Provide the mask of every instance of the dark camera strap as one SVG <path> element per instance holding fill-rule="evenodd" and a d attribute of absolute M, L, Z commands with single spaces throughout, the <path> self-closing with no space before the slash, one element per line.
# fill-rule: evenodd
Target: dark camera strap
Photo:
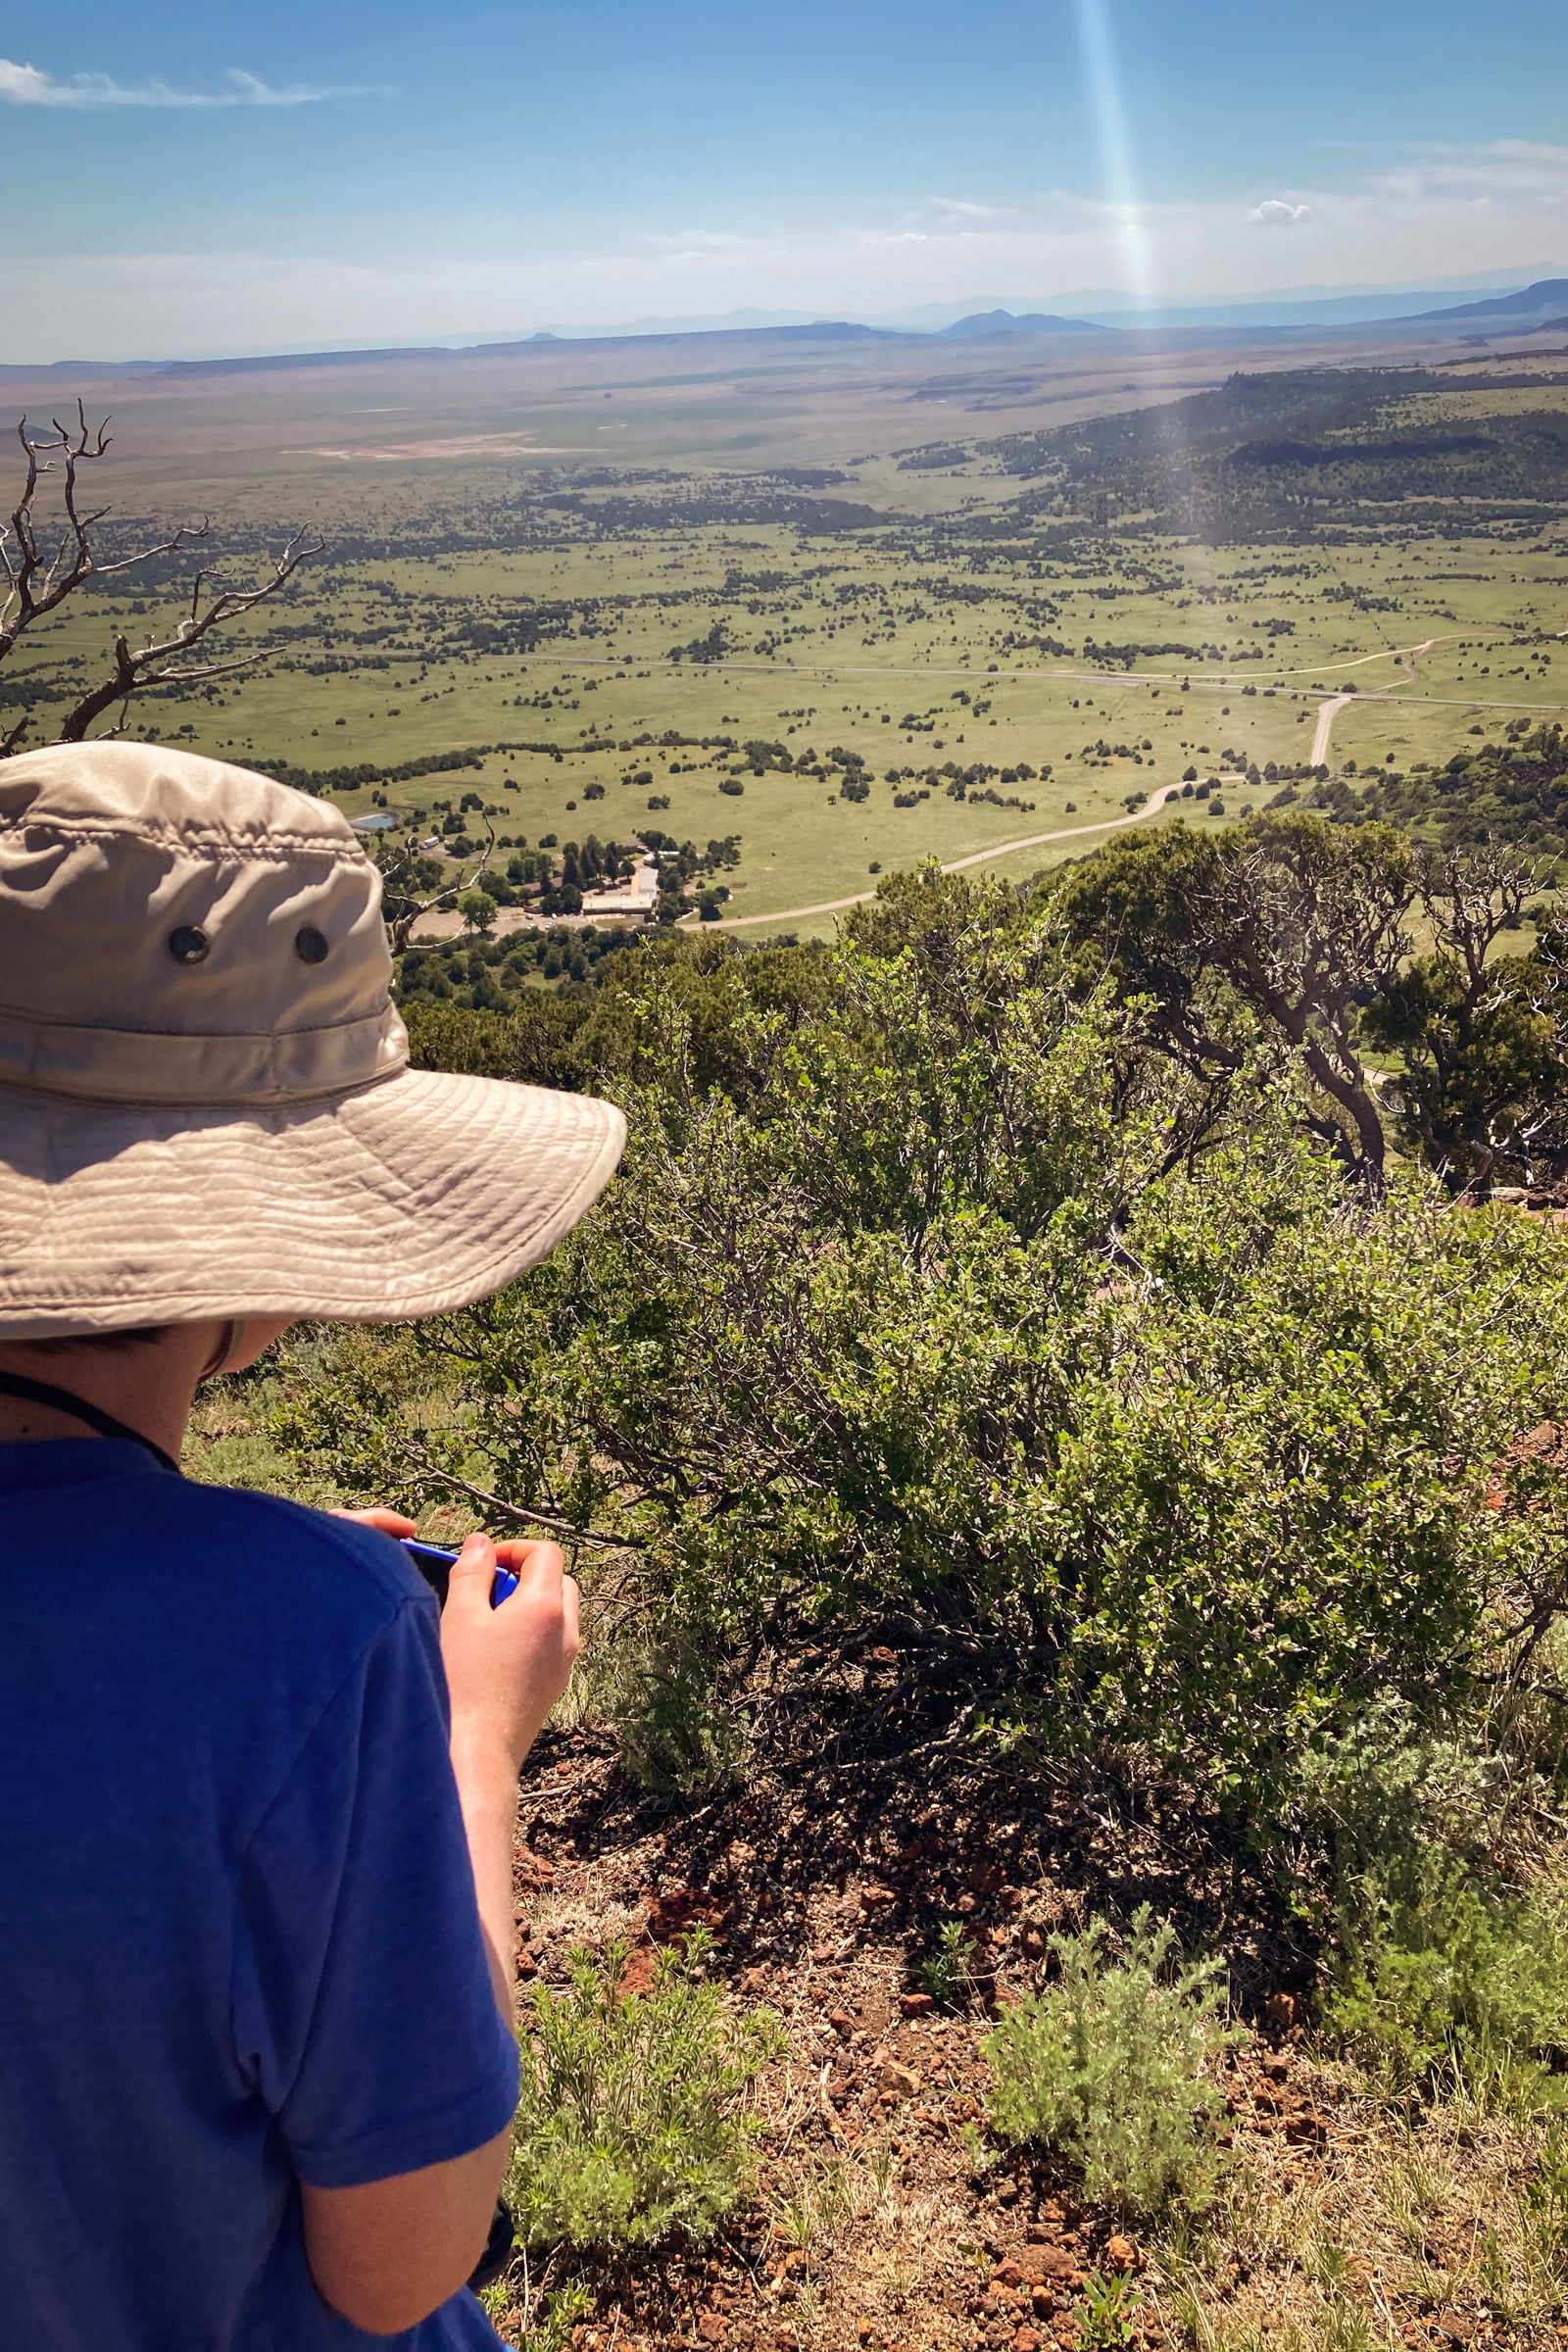
<path fill-rule="evenodd" d="M 155 1442 L 89 1401 L 56 1386 L 0 1369 L 0 1394 L 52 1408 L 77 1419 L 103 1437 L 134 1443 L 153 1455 L 163 1468 L 177 1476 L 181 1474 L 177 1462 Z"/>
<path fill-rule="evenodd" d="M 510 2264 L 515 2238 L 515 2220 L 504 2200 L 498 2199 L 485 2248 L 478 2264 L 466 2282 L 470 2291 L 476 2292 L 492 2284 L 504 2275 Z"/>

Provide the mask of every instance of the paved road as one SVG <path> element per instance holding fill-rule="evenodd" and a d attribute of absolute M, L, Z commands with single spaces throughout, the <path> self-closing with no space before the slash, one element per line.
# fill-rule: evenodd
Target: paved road
<path fill-rule="evenodd" d="M 1124 828 L 1138 823 L 1162 807 L 1173 794 L 1179 795 L 1179 787 L 1164 786 L 1156 789 L 1138 809 L 1119 819 L 1107 819 L 1081 826 L 1051 831 L 997 844 L 979 852 L 942 865 L 940 870 L 950 873 L 989 862 L 1009 853 L 1056 841 Z M 685 917 L 682 927 L 734 928 L 769 923 L 781 923 L 850 907 L 874 898 L 875 884 L 870 889 L 833 901 L 760 914 L 722 918 L 718 923 L 702 925 L 698 917 Z"/>

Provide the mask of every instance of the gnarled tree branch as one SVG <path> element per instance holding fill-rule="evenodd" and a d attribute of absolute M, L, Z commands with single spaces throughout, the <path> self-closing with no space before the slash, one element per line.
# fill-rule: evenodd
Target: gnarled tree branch
<path fill-rule="evenodd" d="M 110 512 L 108 507 L 85 508 L 80 497 L 82 470 L 106 457 L 112 445 L 105 421 L 91 427 L 80 400 L 74 423 L 53 418 L 48 433 L 33 433 L 24 416 L 17 432 L 24 455 L 23 487 L 7 521 L 0 522 L 0 662 L 8 657 L 27 630 L 54 612 L 89 579 L 112 577 L 207 538 L 211 519 L 177 527 L 170 536 L 113 561 L 102 561 L 93 535 Z M 202 601 L 203 574 L 197 574 L 186 614 L 171 636 L 134 649 L 123 633 L 116 637 L 111 673 L 74 705 L 53 741 L 83 741 L 93 721 L 118 705 L 122 715 L 110 733 L 119 733 L 132 699 L 155 688 L 191 686 L 235 671 L 259 658 L 255 653 L 222 662 L 190 664 L 184 657 L 215 629 L 245 614 L 283 586 L 304 560 L 320 552 L 325 543 L 302 531 L 291 535 L 268 577 L 252 590 L 219 590 Z M 39 515 L 47 477 L 59 475 L 60 520 L 57 537 Z M 0 759 L 17 751 L 31 722 L 26 710 L 8 728 L 0 728 Z"/>
<path fill-rule="evenodd" d="M 408 946 L 420 919 L 457 899 L 459 894 L 476 886 L 489 870 L 496 844 L 494 824 L 486 817 L 487 842 L 472 874 L 461 875 L 451 884 L 421 899 L 412 896 L 421 856 L 416 828 L 411 828 L 404 843 L 394 857 L 380 860 L 383 883 L 383 906 L 392 952 L 401 954 Z"/>
<path fill-rule="evenodd" d="M 186 614 L 170 637 L 133 650 L 123 633 L 115 638 L 115 671 L 76 704 L 61 725 L 56 740 L 66 742 L 83 741 L 93 720 L 118 703 L 123 708 L 137 695 L 158 687 L 198 683 L 250 665 L 259 656 L 254 653 L 221 662 L 187 663 L 181 659 L 218 627 L 248 612 L 279 589 L 306 559 L 320 552 L 325 542 L 296 531 L 274 561 L 270 575 L 259 586 L 244 591 L 220 590 L 202 604 L 203 573 L 196 574 Z"/>

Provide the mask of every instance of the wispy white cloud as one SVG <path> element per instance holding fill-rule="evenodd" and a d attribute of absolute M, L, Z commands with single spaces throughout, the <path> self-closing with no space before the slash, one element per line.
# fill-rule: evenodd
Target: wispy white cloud
<path fill-rule="evenodd" d="M 1308 204 L 1271 198 L 1263 200 L 1249 216 L 1251 221 L 1266 227 L 1287 228 L 1306 223 L 1313 219 L 1313 210 Z"/>
<path fill-rule="evenodd" d="M 1511 201 L 1549 207 L 1568 206 L 1568 146 L 1550 143 L 1502 140 L 1468 145 L 1432 143 L 1412 147 L 1377 175 L 1375 186 L 1395 201 L 1414 205 L 1458 201 L 1496 203 Z"/>
<path fill-rule="evenodd" d="M 1022 225 L 1032 217 L 1026 211 L 955 197 L 933 196 L 929 201 L 930 209 L 941 218 L 966 222 Z"/>
<path fill-rule="evenodd" d="M 744 255 L 763 256 L 775 249 L 776 240 L 732 231 L 698 228 L 671 234 L 653 233 L 640 241 L 647 250 L 666 257 L 690 257 Z"/>
<path fill-rule="evenodd" d="M 390 94 L 383 88 L 369 85 L 335 87 L 297 83 L 275 87 L 239 69 L 228 69 L 224 76 L 227 87 L 211 91 L 178 91 L 158 78 L 127 86 L 100 74 L 77 74 L 63 82 L 33 66 L 0 58 L 0 103 L 57 109 L 128 108 L 203 109 L 252 107 L 295 107 L 333 99 Z"/>
<path fill-rule="evenodd" d="M 7 359 L 176 354 L 422 338 L 477 329 L 498 335 L 564 320 L 581 323 L 760 308 L 840 317 L 995 295 L 1025 298 L 1042 308 L 1100 308 L 1081 289 L 1154 290 L 1165 301 L 1252 296 L 1289 285 L 1465 283 L 1460 273 L 1535 265 L 1543 275 L 1568 270 L 1568 146 L 1482 144 L 1390 154 L 1349 174 L 1302 186 L 1135 206 L 1150 275 L 1141 283 L 1127 264 L 1129 206 L 1059 189 L 1018 197 L 1024 224 L 948 210 L 929 195 L 887 202 L 878 220 L 779 220 L 764 234 L 710 223 L 666 235 L 627 223 L 601 243 L 510 250 L 498 231 L 488 251 L 471 234 L 438 255 L 401 244 L 393 222 L 375 254 L 295 254 L 281 267 L 274 252 L 0 255 L 0 314 L 12 323 Z M 1298 211 L 1289 235 L 1261 236 L 1255 213 L 1271 203 Z"/>

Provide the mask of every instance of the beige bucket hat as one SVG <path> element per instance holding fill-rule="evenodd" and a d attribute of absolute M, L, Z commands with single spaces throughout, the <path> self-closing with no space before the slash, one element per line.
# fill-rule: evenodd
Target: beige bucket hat
<path fill-rule="evenodd" d="M 594 1098 L 460 1075 L 410 1071 L 380 909 L 380 877 L 341 810 L 263 776 L 191 754 L 138 744 L 58 746 L 0 762 L 0 1339 L 67 1336 L 174 1322 L 292 1313 L 369 1322 L 416 1317 L 475 1301 L 540 1260 L 587 1210 L 614 1171 L 625 1137 L 621 1112 Z"/>

